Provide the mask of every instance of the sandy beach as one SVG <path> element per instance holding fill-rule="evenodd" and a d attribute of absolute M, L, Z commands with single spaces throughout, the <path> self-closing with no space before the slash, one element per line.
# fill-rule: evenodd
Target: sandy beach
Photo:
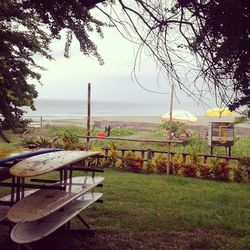
<path fill-rule="evenodd" d="M 161 123 L 161 118 L 158 116 L 91 116 L 91 126 L 96 125 L 94 126 L 103 128 L 106 126 L 125 128 L 134 128 L 140 130 L 151 130 L 157 128 Z M 60 117 L 55 116 L 53 117 L 42 117 L 43 122 L 43 126 L 47 124 L 64 125 L 68 124 L 75 125 L 79 125 L 87 128 L 87 117 Z M 220 118 L 214 117 L 198 116 L 197 122 L 193 123 L 189 123 L 188 126 L 190 130 L 198 132 L 202 132 L 206 131 L 208 127 L 210 122 L 214 122 L 218 121 L 225 122 L 229 122 L 233 121 L 233 117 L 222 117 Z M 250 124 L 240 124 L 235 126 L 235 134 L 241 134 L 250 135 Z"/>

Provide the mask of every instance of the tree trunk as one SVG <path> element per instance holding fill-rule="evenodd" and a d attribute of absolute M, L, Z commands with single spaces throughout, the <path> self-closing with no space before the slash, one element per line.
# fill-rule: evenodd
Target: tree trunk
<path fill-rule="evenodd" d="M 0 138 L 2 138 L 6 143 L 10 143 L 10 140 L 4 135 L 2 130 L 0 128 Z"/>

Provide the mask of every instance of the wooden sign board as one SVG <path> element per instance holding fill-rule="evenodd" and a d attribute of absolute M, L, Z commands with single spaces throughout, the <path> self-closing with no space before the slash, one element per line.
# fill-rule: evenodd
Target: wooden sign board
<path fill-rule="evenodd" d="M 211 122 L 209 126 L 208 135 L 208 145 L 211 146 L 219 146 L 230 147 L 233 145 L 234 137 L 234 125 L 228 122 Z"/>

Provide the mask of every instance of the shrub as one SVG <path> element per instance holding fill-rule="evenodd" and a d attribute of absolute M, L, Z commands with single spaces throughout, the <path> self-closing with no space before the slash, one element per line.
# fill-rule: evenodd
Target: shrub
<path fill-rule="evenodd" d="M 199 168 L 199 174 L 200 178 L 205 179 L 211 179 L 213 178 L 213 174 L 212 167 L 210 165 L 206 164 L 200 164 L 198 168 Z"/>
<path fill-rule="evenodd" d="M 245 169 L 248 180 L 249 182 L 250 180 L 250 157 L 244 157 L 240 160 L 239 164 Z"/>
<path fill-rule="evenodd" d="M 126 168 L 132 170 L 132 171 L 137 173 L 141 172 L 143 168 L 143 164 L 144 162 L 143 158 L 135 154 L 134 152 L 130 151 L 125 155 L 125 156 L 123 160 L 124 160 L 124 164 Z"/>
<path fill-rule="evenodd" d="M 72 125 L 70 126 L 48 126 L 50 139 L 51 138 L 53 138 L 53 147 L 62 148 L 69 150 L 71 150 L 80 149 L 79 140 L 78 136 L 83 134 L 85 130 L 78 126 L 74 126 Z"/>
<path fill-rule="evenodd" d="M 22 144 L 24 147 L 35 148 L 37 147 L 42 148 L 51 148 L 53 146 L 53 142 L 49 137 L 45 137 L 41 136 L 39 137 L 26 137 L 22 140 Z"/>
<path fill-rule="evenodd" d="M 89 157 L 86 162 L 87 162 L 87 167 L 92 168 L 102 168 L 106 166 L 106 161 L 104 157 L 105 153 L 101 148 L 95 147 L 87 148 L 87 147 L 85 148 L 92 151 L 96 151 L 100 153 L 98 156 L 93 157 Z"/>
<path fill-rule="evenodd" d="M 115 167 L 117 162 L 118 162 L 119 157 L 118 154 L 116 145 L 113 143 L 111 143 L 110 146 L 110 163 L 112 167 Z"/>
<path fill-rule="evenodd" d="M 220 161 L 218 164 L 213 167 L 213 175 L 215 180 L 224 181 L 228 181 L 229 179 L 229 166 L 227 162 L 225 161 Z"/>
<path fill-rule="evenodd" d="M 171 131 L 174 133 L 182 131 L 186 131 L 187 130 L 187 126 L 184 123 L 176 121 L 172 121 L 171 126 Z M 162 121 L 161 125 L 159 126 L 163 129 L 168 131 L 169 129 L 170 131 L 170 121 Z"/>
<path fill-rule="evenodd" d="M 75 144 L 79 142 L 79 140 L 78 136 L 74 133 L 70 131 L 65 131 L 60 137 L 64 143 L 66 145 L 71 144 Z"/>
<path fill-rule="evenodd" d="M 157 170 L 155 170 L 155 166 L 152 161 L 153 160 L 149 160 L 146 165 L 146 173 L 149 174 L 153 173 Z"/>
<path fill-rule="evenodd" d="M 176 174 L 181 166 L 183 161 L 183 157 L 182 154 L 178 154 L 180 153 L 176 154 L 172 157 L 173 171 L 175 174 Z"/>
<path fill-rule="evenodd" d="M 201 160 L 199 156 L 198 157 L 198 153 L 197 150 L 189 150 L 188 154 L 189 153 L 187 160 L 189 164 L 194 165 L 199 165 L 199 164 Z"/>
<path fill-rule="evenodd" d="M 244 182 L 247 178 L 247 171 L 245 167 L 240 165 L 236 165 L 238 166 L 234 166 L 232 169 L 233 177 L 233 181 L 240 183 L 240 182 Z"/>
<path fill-rule="evenodd" d="M 118 159 L 115 165 L 116 168 L 121 169 L 125 169 L 124 159 Z"/>
<path fill-rule="evenodd" d="M 21 145 L 25 147 L 29 147 L 31 145 L 35 145 L 36 147 L 36 143 L 37 137 L 26 137 L 22 140 Z"/>
<path fill-rule="evenodd" d="M 52 147 L 52 142 L 50 138 L 41 136 L 38 138 L 37 137 L 35 144 L 36 142 L 37 147 L 44 148 L 48 148 Z"/>
<path fill-rule="evenodd" d="M 163 174 L 167 173 L 167 157 L 162 154 L 159 154 L 158 156 L 154 158 L 153 163 L 158 174 Z M 173 165 L 170 161 L 169 172 L 169 174 L 173 174 Z"/>
<path fill-rule="evenodd" d="M 196 177 L 197 175 L 197 165 L 191 164 L 183 164 L 180 169 L 181 172 L 184 176 L 189 177 Z"/>
<path fill-rule="evenodd" d="M 91 168 L 101 168 L 105 166 L 105 159 L 102 157 L 91 157 L 93 158 L 89 158 L 87 161 L 87 166 Z"/>

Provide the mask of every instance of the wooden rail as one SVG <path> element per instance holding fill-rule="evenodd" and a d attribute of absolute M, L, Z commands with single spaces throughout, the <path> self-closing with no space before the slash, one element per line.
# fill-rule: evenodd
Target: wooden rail
<path fill-rule="evenodd" d="M 164 140 L 165 141 L 160 140 L 132 139 L 116 137 L 103 137 L 101 138 L 97 136 L 81 136 L 78 138 L 84 138 L 106 140 L 119 140 L 124 141 L 141 142 L 152 143 L 173 144 L 181 144 L 184 142 L 179 140 L 180 141 Z M 120 152 L 120 157 L 124 157 L 126 152 L 130 151 L 135 152 L 139 152 L 140 156 L 142 157 L 144 161 L 147 161 L 153 159 L 155 154 L 168 154 L 169 152 L 167 151 L 156 150 L 148 149 L 134 149 L 122 148 L 118 148 L 117 151 Z M 198 154 L 199 157 L 203 158 L 203 163 L 206 164 L 209 158 L 212 158 L 223 159 L 227 162 L 234 160 L 236 161 L 240 161 L 240 157 L 222 156 L 218 155 L 204 154 Z M 105 157 L 108 158 L 110 157 L 109 153 L 110 149 L 110 147 L 102 147 L 102 148 L 105 152 Z M 184 152 L 183 153 L 179 153 L 180 155 L 181 154 L 183 159 L 183 163 L 186 163 L 187 157 L 189 154 Z M 176 154 L 178 154 L 176 152 L 170 151 L 171 158 Z"/>
<path fill-rule="evenodd" d="M 126 152 L 130 151 L 134 152 L 138 152 L 143 159 L 144 161 L 148 161 L 154 158 L 155 154 L 168 154 L 168 151 L 155 150 L 149 149 L 133 149 L 123 148 L 120 148 L 116 149 L 120 156 L 123 157 L 125 156 Z M 198 154 L 199 157 L 203 158 L 203 163 L 206 164 L 209 158 L 212 158 L 223 159 L 227 162 L 232 161 L 230 160 L 240 161 L 240 158 L 238 157 L 223 156 L 206 154 Z M 171 151 L 170 150 L 171 159 L 174 155 L 179 154 L 181 154 L 183 158 L 183 163 L 186 163 L 187 157 L 190 154 L 183 152 L 184 153 L 179 153 Z M 105 152 L 105 157 L 108 158 L 110 157 L 110 153 L 109 153 L 111 149 L 110 147 L 102 147 L 102 148 Z"/>
<path fill-rule="evenodd" d="M 184 142 L 182 141 L 176 141 L 170 140 L 172 141 L 166 140 L 149 140 L 143 139 L 145 140 L 137 139 L 133 139 L 117 137 L 106 137 L 90 136 L 79 136 L 79 138 L 87 139 L 87 138 L 91 139 L 108 140 L 116 140 L 127 141 L 140 142 L 153 143 L 170 144 L 168 143 L 175 144 L 181 144 Z"/>
<path fill-rule="evenodd" d="M 120 157 L 123 158 L 125 157 L 125 153 L 129 151 L 135 152 L 139 152 L 140 155 L 144 162 L 148 162 L 148 161 L 153 159 L 156 153 L 157 154 L 163 154 L 170 155 L 170 159 L 172 159 L 174 155 L 179 154 L 183 155 L 182 156 L 182 161 L 184 164 L 187 163 L 187 156 L 190 154 L 185 152 L 179 153 L 171 151 L 166 151 L 147 149 L 135 149 L 121 148 L 117 148 L 116 151 L 120 152 Z M 164 140 L 165 141 L 157 140 L 150 140 L 132 139 L 116 137 L 103 137 L 101 138 L 97 136 L 82 136 L 78 138 L 82 138 L 96 139 L 107 140 L 116 140 L 127 141 L 140 142 L 153 143 L 172 144 L 182 144 L 183 142 L 184 141 L 180 141 Z M 209 158 L 213 158 L 225 160 L 229 165 L 230 160 L 231 161 L 237 161 L 237 164 L 241 159 L 241 157 L 235 157 L 218 155 L 206 154 L 198 154 L 199 157 L 203 159 L 203 164 L 207 164 Z M 102 147 L 102 148 L 105 152 L 105 157 L 106 159 L 110 158 L 110 153 L 109 153 L 111 149 L 110 147 Z M 250 180 L 250 166 L 248 166 L 247 169 L 248 177 L 249 182 Z"/>

